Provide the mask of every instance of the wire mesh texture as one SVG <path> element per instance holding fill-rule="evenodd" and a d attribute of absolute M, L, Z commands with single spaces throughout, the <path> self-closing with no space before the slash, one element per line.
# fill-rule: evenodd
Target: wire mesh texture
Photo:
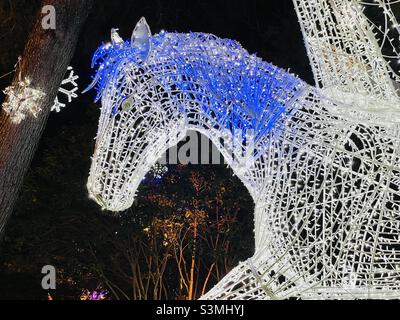
<path fill-rule="evenodd" d="M 171 33 L 163 31 L 153 36 L 143 17 L 136 26 L 130 41 L 123 41 L 113 28 L 111 42 L 100 47 L 94 55 L 92 66 L 98 70 L 90 88 L 96 87 L 102 106 L 88 186 L 90 196 L 106 210 L 119 211 L 129 208 L 133 203 L 138 186 L 145 175 L 166 150 L 183 139 L 189 129 L 206 135 L 221 152 L 234 172 L 246 186 L 255 203 L 254 222 L 255 254 L 230 271 L 203 299 L 275 299 L 294 298 L 309 299 L 400 298 L 400 105 L 397 90 L 398 77 L 393 68 L 393 58 L 397 61 L 396 34 L 398 27 L 393 9 L 399 1 L 293 0 L 316 81 L 316 87 L 310 86 L 294 75 L 263 61 L 245 50 L 237 42 L 202 33 Z M 367 17 L 367 10 L 381 14 L 382 19 L 375 23 Z"/>

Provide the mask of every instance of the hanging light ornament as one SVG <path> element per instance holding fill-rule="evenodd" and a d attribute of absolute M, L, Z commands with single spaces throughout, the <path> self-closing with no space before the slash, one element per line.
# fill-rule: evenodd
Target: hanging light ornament
<path fill-rule="evenodd" d="M 45 93 L 39 89 L 31 87 L 31 81 L 27 76 L 23 79 L 19 79 L 17 83 L 12 85 L 8 87 L 3 91 L 6 97 L 5 101 L 2 106 L 5 113 L 9 115 L 11 121 L 16 124 L 20 123 L 25 119 L 28 114 L 36 118 L 38 114 L 41 110 L 40 105 L 41 100 L 45 97 Z"/>

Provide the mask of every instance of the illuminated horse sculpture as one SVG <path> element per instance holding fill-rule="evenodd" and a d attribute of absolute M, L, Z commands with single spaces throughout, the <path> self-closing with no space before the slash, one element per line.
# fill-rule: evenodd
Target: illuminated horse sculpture
<path fill-rule="evenodd" d="M 124 41 L 112 29 L 112 43 L 100 47 L 94 56 L 93 66 L 99 66 L 92 87 L 96 85 L 102 105 L 95 150 L 88 182 L 89 195 L 105 209 L 115 211 L 125 210 L 132 204 L 139 184 L 148 171 L 167 149 L 184 138 L 188 130 L 195 130 L 209 137 L 225 157 L 234 172 L 244 183 L 255 202 L 255 255 L 241 263 L 202 298 L 209 299 L 278 299 L 292 297 L 305 299 L 400 298 L 400 144 L 399 126 L 392 115 L 395 111 L 382 114 L 367 111 L 366 100 L 338 94 L 340 86 L 324 91 L 308 85 L 293 75 L 249 54 L 236 42 L 201 33 L 184 34 L 163 32 L 152 36 L 143 18 L 138 22 L 130 41 Z M 389 111 L 400 107 L 393 97 Z M 296 8 L 302 15 L 308 12 L 296 2 Z M 305 41 L 312 50 L 312 36 Z"/>

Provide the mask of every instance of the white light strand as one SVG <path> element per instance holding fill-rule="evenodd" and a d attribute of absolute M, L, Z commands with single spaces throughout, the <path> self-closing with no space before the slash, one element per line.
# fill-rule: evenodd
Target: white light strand
<path fill-rule="evenodd" d="M 293 0 L 302 30 L 317 87 L 322 88 L 327 95 L 332 95 L 335 99 L 340 98 L 341 92 L 366 96 L 369 103 L 378 100 L 384 100 L 399 107 L 399 98 L 397 94 L 400 77 L 394 72 L 390 62 L 396 62 L 400 57 L 399 44 L 400 36 L 398 23 L 391 7 L 396 1 L 377 0 L 370 2 L 354 0 L 310 0 L 306 1 L 298 0 Z M 366 10 L 369 6 L 373 9 L 376 23 L 367 18 Z M 393 36 L 397 38 L 397 45 L 395 45 Z M 369 107 L 361 103 L 361 107 Z"/>
<path fill-rule="evenodd" d="M 17 84 L 7 87 L 4 91 L 5 96 L 6 94 L 6 99 L 2 107 L 4 111 L 10 116 L 10 119 L 13 123 L 18 124 L 28 115 L 33 115 L 31 116 L 37 117 L 38 113 L 41 111 L 40 104 L 45 95 L 43 91 L 31 87 L 31 82 L 29 78 L 24 78 L 26 79 L 20 80 Z"/>
<path fill-rule="evenodd" d="M 58 88 L 58 92 L 67 97 L 67 101 L 68 103 L 72 102 L 72 99 L 77 97 L 76 91 L 78 90 L 78 85 L 76 81 L 79 77 L 80 76 L 74 74 L 74 70 L 70 65 L 67 69 L 67 71 L 69 71 L 67 78 L 66 78 L 62 81 L 59 90 Z M 51 107 L 51 111 L 60 112 L 62 108 L 66 107 L 66 103 L 62 103 L 57 95 L 54 102 L 53 106 Z"/>

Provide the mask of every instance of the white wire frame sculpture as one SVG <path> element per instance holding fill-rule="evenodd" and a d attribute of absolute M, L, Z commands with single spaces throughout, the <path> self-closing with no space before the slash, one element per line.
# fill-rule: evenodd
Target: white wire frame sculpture
<path fill-rule="evenodd" d="M 115 211 L 125 210 L 132 205 L 138 187 L 144 176 L 167 149 L 184 138 L 188 130 L 195 130 L 207 136 L 221 152 L 234 172 L 246 186 L 255 203 L 254 222 L 255 254 L 230 271 L 203 299 L 277 299 L 294 298 L 309 299 L 400 298 L 400 142 L 398 110 L 400 106 L 393 82 L 396 78 L 369 32 L 363 33 L 369 22 L 358 6 L 360 2 L 343 0 L 294 1 L 318 87 L 310 86 L 294 75 L 265 62 L 245 50 L 236 42 L 201 33 L 186 34 L 162 32 L 152 36 L 144 19 L 139 20 L 130 41 L 124 41 L 112 29 L 112 42 L 100 47 L 94 55 L 93 66 L 99 67 L 91 88 L 96 86 L 102 105 L 96 144 L 88 181 L 89 195 L 104 209 Z M 340 24 L 332 36 L 325 29 L 333 30 L 332 20 Z M 349 73 L 348 63 L 354 63 L 354 72 Z M 329 45 L 339 46 L 329 50 Z"/>

